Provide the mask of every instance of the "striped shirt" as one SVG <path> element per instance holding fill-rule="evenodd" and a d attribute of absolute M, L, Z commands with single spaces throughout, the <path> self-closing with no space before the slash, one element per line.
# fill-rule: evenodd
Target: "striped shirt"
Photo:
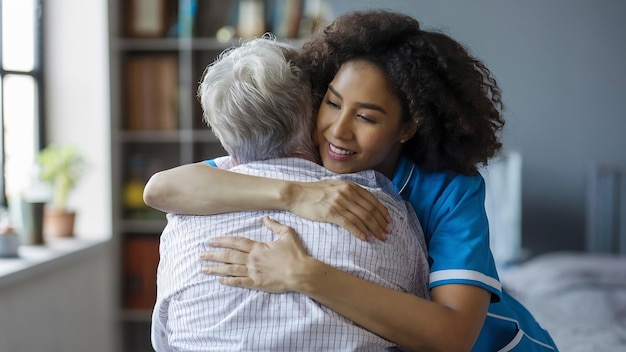
<path fill-rule="evenodd" d="M 311 162 L 296 157 L 237 165 L 232 171 L 259 176 L 296 181 L 317 181 L 327 179 L 350 180 L 370 190 L 388 209 L 392 217 L 392 232 L 387 241 L 363 242 L 336 225 L 306 220 L 288 212 L 274 211 L 247 211 L 208 216 L 167 215 L 168 223 L 161 236 L 157 286 L 157 299 L 152 318 L 152 343 L 156 351 L 382 351 L 394 348 L 394 344 L 362 328 L 328 308 L 299 293 L 274 294 L 243 288 L 230 287 L 218 284 L 216 277 L 203 274 L 199 252 L 209 250 L 208 241 L 213 236 L 237 235 L 263 242 L 275 240 L 275 235 L 261 223 L 263 216 L 268 215 L 279 222 L 295 229 L 309 254 L 325 263 L 358 277 L 382 286 L 428 298 L 428 262 L 421 226 L 411 207 L 395 193 L 389 180 L 377 172 L 366 171 L 353 174 L 337 175 Z"/>

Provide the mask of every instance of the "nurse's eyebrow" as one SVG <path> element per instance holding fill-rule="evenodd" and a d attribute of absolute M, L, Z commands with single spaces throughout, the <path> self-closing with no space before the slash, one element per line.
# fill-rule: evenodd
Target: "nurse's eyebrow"
<path fill-rule="evenodd" d="M 384 114 L 388 114 L 387 113 L 381 106 L 374 104 L 362 102 L 357 102 L 356 105 L 360 107 L 364 108 L 381 112 Z M 333 86 L 329 84 L 328 89 L 329 90 L 336 96 L 340 99 L 343 100 L 343 98 L 341 94 L 336 90 L 335 90 Z"/>

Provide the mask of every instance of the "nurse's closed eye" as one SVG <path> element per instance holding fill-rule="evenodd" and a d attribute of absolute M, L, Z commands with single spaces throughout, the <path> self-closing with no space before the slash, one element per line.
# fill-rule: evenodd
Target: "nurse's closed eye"
<path fill-rule="evenodd" d="M 374 123 L 376 122 L 375 120 L 363 115 L 359 114 L 356 116 L 358 117 L 366 122 L 370 123 Z"/>
<path fill-rule="evenodd" d="M 339 105 L 334 102 L 330 100 L 326 100 L 326 104 L 331 107 L 335 108 L 339 108 Z"/>

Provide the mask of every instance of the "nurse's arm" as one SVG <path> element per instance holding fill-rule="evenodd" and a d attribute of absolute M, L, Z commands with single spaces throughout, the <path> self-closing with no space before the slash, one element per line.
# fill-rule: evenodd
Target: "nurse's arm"
<path fill-rule="evenodd" d="M 313 182 L 294 182 L 246 175 L 213 167 L 204 162 L 184 165 L 158 172 L 151 177 L 145 186 L 143 195 L 144 201 L 150 207 L 170 213 L 201 215 L 209 215 L 236 211 L 257 210 L 280 210 L 289 211 L 311 220 L 333 223 L 343 227 L 360 239 L 365 240 L 375 237 L 384 240 L 389 230 L 389 212 L 370 192 L 351 182 L 332 180 Z"/>

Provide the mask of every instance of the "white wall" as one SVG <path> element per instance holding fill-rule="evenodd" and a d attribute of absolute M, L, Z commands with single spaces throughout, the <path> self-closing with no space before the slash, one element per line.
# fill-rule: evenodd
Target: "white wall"
<path fill-rule="evenodd" d="M 334 0 L 334 16 L 352 9 L 369 7 L 386 8 L 405 13 L 418 19 L 424 28 L 441 29 L 467 46 L 477 56 L 485 61 L 502 88 L 507 122 L 503 139 L 505 147 L 522 153 L 522 244 L 536 253 L 567 249 L 583 249 L 585 232 L 586 177 L 591 166 L 598 163 L 626 163 L 626 39 L 626 21 L 622 18 L 626 10 L 626 0 L 535 0 L 513 1 L 491 0 L 374 0 L 344 1 Z"/>
<path fill-rule="evenodd" d="M 77 211 L 75 234 L 80 237 L 91 238 L 109 238 L 111 234 L 111 195 L 109 79 L 108 28 L 108 12 L 106 0 L 55 0 L 44 2 L 45 9 L 44 28 L 44 46 L 47 136 L 47 142 L 67 142 L 75 145 L 84 153 L 89 165 L 88 172 L 70 195 L 69 206 Z"/>
<path fill-rule="evenodd" d="M 116 351 L 114 318 L 113 299 L 110 293 L 113 284 L 109 268 L 111 254 L 109 245 L 104 244 L 87 250 L 83 253 L 73 253 L 71 257 L 58 259 L 53 263 L 46 263 L 44 268 L 39 268 L 36 273 L 11 284 L 0 288 L 0 352 L 34 352 L 38 351 L 55 352 L 109 352 Z"/>

